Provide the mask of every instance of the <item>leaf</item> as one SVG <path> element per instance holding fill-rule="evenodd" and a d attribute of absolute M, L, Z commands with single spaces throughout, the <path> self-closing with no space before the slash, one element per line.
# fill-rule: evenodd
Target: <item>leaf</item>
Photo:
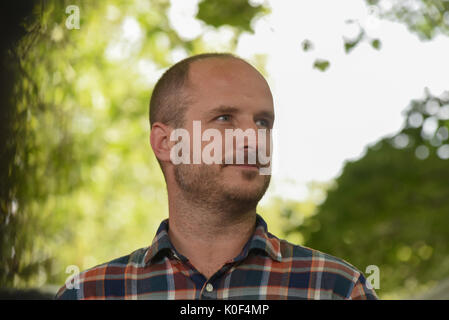
<path fill-rule="evenodd" d="M 301 44 L 303 51 L 307 52 L 308 51 L 313 50 L 314 47 L 312 42 L 310 40 L 306 39 L 305 39 Z"/>
<path fill-rule="evenodd" d="M 329 68 L 330 64 L 331 63 L 327 60 L 321 59 L 316 59 L 314 63 L 314 68 L 319 69 L 319 70 L 324 72 L 325 71 Z"/>
<path fill-rule="evenodd" d="M 356 47 L 360 40 L 358 39 L 354 41 L 345 41 L 344 46 L 346 54 L 347 53 L 349 53 L 351 51 Z"/>
<path fill-rule="evenodd" d="M 344 41 L 345 52 L 348 53 L 354 49 L 365 37 L 365 30 L 362 28 L 360 28 L 360 31 L 356 39 L 349 39 L 345 37 L 343 37 Z"/>
<path fill-rule="evenodd" d="M 230 0 L 226 1 L 218 0 L 204 0 L 199 3 L 198 9 L 197 18 L 203 21 L 207 24 L 215 27 L 219 27 L 223 25 L 228 25 L 240 28 L 247 31 L 253 32 L 250 24 L 252 20 L 256 15 L 265 11 L 266 9 L 261 5 L 254 6 L 249 4 L 247 0 Z"/>
<path fill-rule="evenodd" d="M 380 50 L 381 46 L 381 41 L 378 39 L 373 39 L 371 43 L 372 47 L 376 49 L 376 50 Z"/>

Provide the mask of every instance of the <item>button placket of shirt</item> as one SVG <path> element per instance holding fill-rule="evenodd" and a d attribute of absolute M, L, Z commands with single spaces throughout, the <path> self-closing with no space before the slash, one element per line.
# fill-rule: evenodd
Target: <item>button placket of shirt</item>
<path fill-rule="evenodd" d="M 201 290 L 200 295 L 200 299 L 216 299 L 217 297 L 217 292 L 212 283 L 212 278 L 209 279 L 209 280 L 205 282 Z"/>
<path fill-rule="evenodd" d="M 172 257 L 175 258 L 175 265 L 180 272 L 187 278 L 187 280 L 192 282 L 194 287 L 197 287 L 197 281 L 196 281 L 191 277 L 194 275 L 200 275 L 204 278 L 204 282 L 202 285 L 201 289 L 199 291 L 200 296 L 205 294 L 204 293 L 205 286 L 210 281 L 207 281 L 204 277 L 190 262 L 188 259 L 183 256 L 179 257 L 177 253 L 174 250 L 172 253 Z M 212 277 L 211 279 L 208 280 L 212 280 Z"/>
<path fill-rule="evenodd" d="M 216 286 L 213 285 L 213 283 L 219 283 L 219 278 L 226 276 L 228 274 L 229 270 L 232 270 L 235 263 L 231 260 L 230 261 L 224 264 L 222 268 L 218 271 L 205 282 L 201 291 L 201 296 L 203 297 L 211 298 L 210 294 L 214 293 L 213 295 L 216 299 L 217 293 Z"/>
<path fill-rule="evenodd" d="M 214 289 L 213 285 L 209 282 L 208 284 L 207 282 L 206 288 L 205 286 L 206 291 L 210 293 L 210 291 L 211 293 Z"/>

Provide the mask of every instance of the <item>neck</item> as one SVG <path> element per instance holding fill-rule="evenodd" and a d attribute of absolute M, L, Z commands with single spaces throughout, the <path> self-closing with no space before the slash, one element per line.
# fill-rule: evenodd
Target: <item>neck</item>
<path fill-rule="evenodd" d="M 169 236 L 172 243 L 181 254 L 187 257 L 197 270 L 207 277 L 211 276 L 214 273 L 227 261 L 232 259 L 240 253 L 243 247 L 254 232 L 256 217 L 256 206 L 251 206 L 247 207 L 234 205 L 231 204 L 225 208 L 219 207 L 214 208 L 210 203 L 203 206 L 200 203 L 192 201 L 178 190 L 174 193 L 168 193 L 169 207 Z"/>

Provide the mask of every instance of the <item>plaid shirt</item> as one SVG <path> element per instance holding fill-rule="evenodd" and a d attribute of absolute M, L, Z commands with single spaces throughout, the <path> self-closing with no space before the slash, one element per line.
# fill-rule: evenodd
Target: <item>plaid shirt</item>
<path fill-rule="evenodd" d="M 161 223 L 151 246 L 137 250 L 128 255 L 94 267 L 79 274 L 79 288 L 68 289 L 65 284 L 56 295 L 56 299 L 190 299 L 377 299 L 376 293 L 366 285 L 365 277 L 355 267 L 340 259 L 313 249 L 289 243 L 268 233 L 265 221 L 258 214 L 255 232 L 238 256 L 228 262 L 208 280 L 192 266 L 188 259 L 180 254 L 171 244 L 168 234 L 168 218 Z"/>

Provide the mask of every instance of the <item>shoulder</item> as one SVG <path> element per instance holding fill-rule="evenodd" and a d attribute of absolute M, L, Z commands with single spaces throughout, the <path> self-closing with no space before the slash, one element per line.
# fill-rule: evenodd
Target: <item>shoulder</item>
<path fill-rule="evenodd" d="M 288 264 L 291 271 L 291 278 L 296 279 L 301 279 L 301 283 L 307 282 L 307 288 L 314 288 L 310 298 L 333 299 L 376 298 L 375 292 L 366 286 L 366 280 L 362 272 L 348 262 L 343 259 L 315 249 L 304 246 L 293 244 L 285 240 L 279 239 L 279 245 L 283 263 Z M 293 282 L 290 285 L 295 286 Z"/>
<path fill-rule="evenodd" d="M 105 297 L 105 288 L 121 281 L 124 281 L 127 271 L 131 268 L 136 268 L 143 267 L 145 254 L 148 248 L 140 248 L 129 254 L 98 265 L 83 271 L 77 275 L 75 275 L 62 286 L 58 291 L 54 299 L 67 300 L 94 299 L 101 299 Z"/>
<path fill-rule="evenodd" d="M 291 261 L 294 263 L 305 264 L 309 264 L 315 268 L 313 269 L 321 268 L 336 268 L 345 272 L 352 278 L 357 278 L 361 273 L 358 269 L 348 262 L 343 259 L 321 251 L 305 246 L 294 244 L 286 240 L 277 238 L 277 237 L 269 233 L 269 237 L 277 240 L 279 244 L 279 250 L 283 261 Z"/>
<path fill-rule="evenodd" d="M 356 278 L 360 275 L 360 271 L 354 266 L 345 260 L 327 253 L 323 252 L 319 250 L 304 246 L 300 245 L 293 244 L 285 240 L 280 240 L 281 253 L 283 258 L 287 259 L 291 259 L 295 261 L 305 261 L 312 262 L 315 268 L 335 268 L 348 273 L 352 278 Z"/>

